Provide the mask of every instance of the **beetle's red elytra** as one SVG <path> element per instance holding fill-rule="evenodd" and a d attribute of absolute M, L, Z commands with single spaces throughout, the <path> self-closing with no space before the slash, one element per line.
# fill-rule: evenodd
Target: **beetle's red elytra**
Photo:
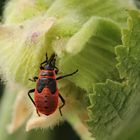
<path fill-rule="evenodd" d="M 72 75 L 78 72 L 78 70 L 77 70 L 72 73 L 65 75 L 57 77 L 56 76 L 59 70 L 55 65 L 56 57 L 55 53 L 54 55 L 53 53 L 48 61 L 47 53 L 46 55 L 46 60 L 40 64 L 40 70 L 38 78 L 37 76 L 33 77 L 33 79 L 29 79 L 30 81 L 35 82 L 36 82 L 36 88 L 34 89 L 29 90 L 28 95 L 32 102 L 36 108 L 36 110 L 39 117 L 41 112 L 41 114 L 49 115 L 53 113 L 54 113 L 58 106 L 58 97 L 61 99 L 62 103 L 63 104 L 59 107 L 60 115 L 62 116 L 61 108 L 65 105 L 65 101 L 61 94 L 60 93 L 57 86 L 57 81 L 64 78 Z M 34 93 L 34 99 L 33 99 L 30 94 L 33 93 Z"/>

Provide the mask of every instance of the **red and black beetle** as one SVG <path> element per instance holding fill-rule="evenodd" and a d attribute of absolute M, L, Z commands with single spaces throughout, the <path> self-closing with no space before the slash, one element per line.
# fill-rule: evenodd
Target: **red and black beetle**
<path fill-rule="evenodd" d="M 60 76 L 56 78 L 56 75 L 58 72 L 59 71 L 57 67 L 55 66 L 56 56 L 55 54 L 52 55 L 48 61 L 47 53 L 46 55 L 46 60 L 40 64 L 40 70 L 38 78 L 37 76 L 33 77 L 33 79 L 28 79 L 30 80 L 37 83 L 36 86 L 36 88 L 34 89 L 29 90 L 28 95 L 31 100 L 35 106 L 36 108 L 37 114 L 40 116 L 39 112 L 43 114 L 48 115 L 52 114 L 57 108 L 58 104 L 58 98 L 59 96 L 63 104 L 59 107 L 60 115 L 62 116 L 61 108 L 65 105 L 65 101 L 64 99 L 59 92 L 59 91 L 57 87 L 57 80 L 59 80 L 65 77 L 70 76 L 79 71 L 77 69 L 75 72 L 62 76 Z M 32 98 L 30 94 L 30 93 L 34 93 L 34 101 Z"/>

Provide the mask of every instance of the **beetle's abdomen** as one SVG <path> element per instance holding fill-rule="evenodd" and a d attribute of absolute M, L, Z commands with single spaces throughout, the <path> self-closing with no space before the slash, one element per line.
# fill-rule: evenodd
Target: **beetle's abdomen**
<path fill-rule="evenodd" d="M 57 89 L 55 94 L 53 94 L 51 93 L 49 89 L 50 88 L 44 88 L 41 93 L 35 92 L 34 100 L 36 105 L 37 110 L 41 113 L 46 115 L 50 115 L 51 114 L 57 109 L 58 103 L 58 91 Z"/>

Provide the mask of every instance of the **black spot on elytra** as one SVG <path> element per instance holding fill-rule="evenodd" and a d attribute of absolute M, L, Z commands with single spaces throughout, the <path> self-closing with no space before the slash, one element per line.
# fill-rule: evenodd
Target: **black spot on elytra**
<path fill-rule="evenodd" d="M 43 108 L 48 109 L 47 105 L 46 107 Z"/>
<path fill-rule="evenodd" d="M 56 81 L 54 79 L 50 78 L 49 79 L 48 85 L 47 85 L 50 90 L 52 94 L 56 92 Z"/>
<path fill-rule="evenodd" d="M 39 79 L 39 80 L 37 84 L 37 89 L 38 93 L 41 93 L 44 88 L 47 87 L 48 87 L 51 93 L 54 94 L 56 91 L 56 83 L 55 79 L 49 78 L 43 78 Z"/>

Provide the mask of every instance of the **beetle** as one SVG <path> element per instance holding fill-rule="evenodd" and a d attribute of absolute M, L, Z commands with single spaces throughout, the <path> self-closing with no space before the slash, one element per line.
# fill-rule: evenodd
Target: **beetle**
<path fill-rule="evenodd" d="M 72 73 L 66 75 L 60 76 L 56 78 L 56 76 L 59 70 L 56 66 L 55 64 L 56 58 L 56 54 L 52 54 L 48 61 L 47 53 L 46 55 L 46 60 L 40 64 L 40 68 L 39 77 L 35 76 L 31 79 L 29 79 L 30 81 L 35 82 L 36 82 L 36 88 L 28 91 L 28 95 L 30 99 L 36 108 L 36 113 L 37 111 L 38 116 L 40 116 L 40 113 L 47 115 L 47 116 L 53 113 L 54 113 L 58 106 L 58 97 L 61 99 L 62 103 L 62 104 L 59 108 L 60 115 L 62 116 L 62 112 L 61 110 L 64 105 L 65 105 L 65 101 L 61 94 L 60 93 L 57 86 L 57 81 L 64 78 L 65 77 L 71 76 L 79 71 L 77 70 Z M 31 97 L 30 93 L 34 93 L 34 99 Z"/>

